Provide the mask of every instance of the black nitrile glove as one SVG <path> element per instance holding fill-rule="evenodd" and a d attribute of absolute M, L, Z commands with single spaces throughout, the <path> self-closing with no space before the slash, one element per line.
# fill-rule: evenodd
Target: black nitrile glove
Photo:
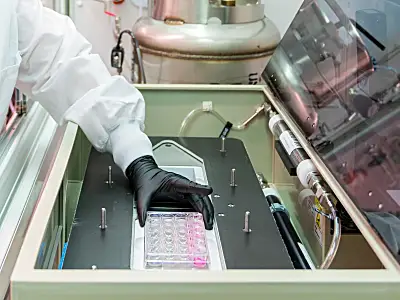
<path fill-rule="evenodd" d="M 165 171 L 159 168 L 154 160 L 152 156 L 144 156 L 135 160 L 126 170 L 126 175 L 128 178 L 132 189 L 134 193 L 139 222 L 142 228 L 145 224 L 148 210 L 152 201 L 161 201 L 165 199 L 173 200 L 179 202 L 189 202 L 195 210 L 203 215 L 204 224 L 206 229 L 210 231 L 213 227 L 214 215 L 214 209 L 208 195 L 212 193 L 212 187 L 201 185 L 191 181 L 181 175 Z"/>

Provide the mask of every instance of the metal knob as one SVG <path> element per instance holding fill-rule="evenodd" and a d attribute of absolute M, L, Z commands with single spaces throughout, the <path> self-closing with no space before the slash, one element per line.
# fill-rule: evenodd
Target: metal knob
<path fill-rule="evenodd" d="M 109 187 L 112 188 L 113 181 L 112 180 L 112 168 L 110 165 L 108 168 L 108 180 L 104 183 L 108 184 Z"/>
<path fill-rule="evenodd" d="M 251 228 L 250 230 L 249 225 L 250 213 L 251 212 L 247 211 L 245 213 L 244 227 L 243 231 L 247 233 L 250 233 L 251 232 Z"/>
<path fill-rule="evenodd" d="M 230 185 L 231 187 L 235 187 L 237 186 L 236 181 L 236 169 L 233 168 L 231 171 L 231 176 Z"/>
<path fill-rule="evenodd" d="M 221 140 L 221 147 L 220 151 L 221 153 L 225 153 L 226 152 L 225 143 L 225 137 L 222 137 Z"/>
<path fill-rule="evenodd" d="M 102 230 L 105 230 L 107 228 L 106 219 L 106 210 L 107 209 L 103 208 L 101 210 L 101 220 L 99 228 Z"/>

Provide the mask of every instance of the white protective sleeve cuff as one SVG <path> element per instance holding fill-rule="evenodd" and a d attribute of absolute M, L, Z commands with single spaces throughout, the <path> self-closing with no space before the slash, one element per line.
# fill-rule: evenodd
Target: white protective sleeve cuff
<path fill-rule="evenodd" d="M 145 107 L 144 100 L 140 92 L 132 85 L 127 82 L 123 77 L 116 76 L 108 79 L 108 82 L 90 91 L 70 107 L 65 114 L 64 119 L 78 124 L 84 132 L 94 147 L 101 152 L 107 151 L 113 154 L 114 161 L 124 172 L 131 162 L 142 155 L 152 155 L 152 146 L 150 141 L 143 131 L 144 129 Z"/>
<path fill-rule="evenodd" d="M 131 122 L 122 124 L 110 133 L 110 139 L 111 151 L 113 155 L 115 163 L 125 172 L 127 168 L 133 161 L 142 156 L 153 155 L 152 149 L 152 145 L 149 139 L 145 133 L 144 134 L 140 128 L 140 125 L 136 122 Z"/>

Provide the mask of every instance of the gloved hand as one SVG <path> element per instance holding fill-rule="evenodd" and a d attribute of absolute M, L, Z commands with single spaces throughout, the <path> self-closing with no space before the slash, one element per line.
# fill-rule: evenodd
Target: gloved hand
<path fill-rule="evenodd" d="M 214 209 L 208 195 L 212 193 L 212 188 L 208 186 L 200 185 L 187 179 L 181 175 L 165 171 L 159 168 L 154 160 L 152 156 L 144 156 L 137 159 L 127 168 L 126 173 L 133 191 L 140 225 L 142 228 L 145 224 L 148 209 L 152 200 L 158 199 L 172 199 L 176 201 L 189 201 L 190 203 L 197 212 L 202 213 L 206 229 L 210 231 L 213 227 L 214 215 Z"/>

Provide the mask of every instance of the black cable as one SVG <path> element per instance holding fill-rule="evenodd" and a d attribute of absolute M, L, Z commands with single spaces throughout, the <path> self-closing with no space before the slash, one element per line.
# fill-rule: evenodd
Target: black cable
<path fill-rule="evenodd" d="M 132 31 L 128 29 L 121 31 L 118 38 L 116 47 L 112 50 L 116 50 L 122 53 L 123 53 L 123 49 L 121 45 L 122 41 L 122 38 L 124 34 L 128 34 L 131 38 L 134 54 L 135 57 L 136 55 L 137 63 L 139 66 L 139 71 L 141 79 L 141 83 L 146 83 L 146 79 L 145 75 L 143 62 L 141 52 L 139 46 L 139 44 Z M 122 54 L 121 61 L 121 66 L 122 66 L 124 57 Z M 120 72 L 122 72 L 122 67 L 121 68 Z M 132 68 L 134 67 L 133 65 Z"/>
<path fill-rule="evenodd" d="M 293 226 L 287 213 L 283 211 L 274 211 L 273 215 L 279 231 L 286 247 L 289 255 L 291 258 L 293 265 L 296 269 L 311 269 L 311 268 L 308 262 L 299 245 L 302 244 L 300 239 L 297 234 Z M 266 198 L 267 201 L 271 207 L 275 204 L 280 205 L 281 203 L 277 197 L 273 195 L 267 195 Z"/>
<path fill-rule="evenodd" d="M 122 37 L 125 34 L 129 34 L 132 39 L 136 40 L 131 30 L 124 30 L 120 32 L 117 43 L 117 47 L 121 47 Z"/>

